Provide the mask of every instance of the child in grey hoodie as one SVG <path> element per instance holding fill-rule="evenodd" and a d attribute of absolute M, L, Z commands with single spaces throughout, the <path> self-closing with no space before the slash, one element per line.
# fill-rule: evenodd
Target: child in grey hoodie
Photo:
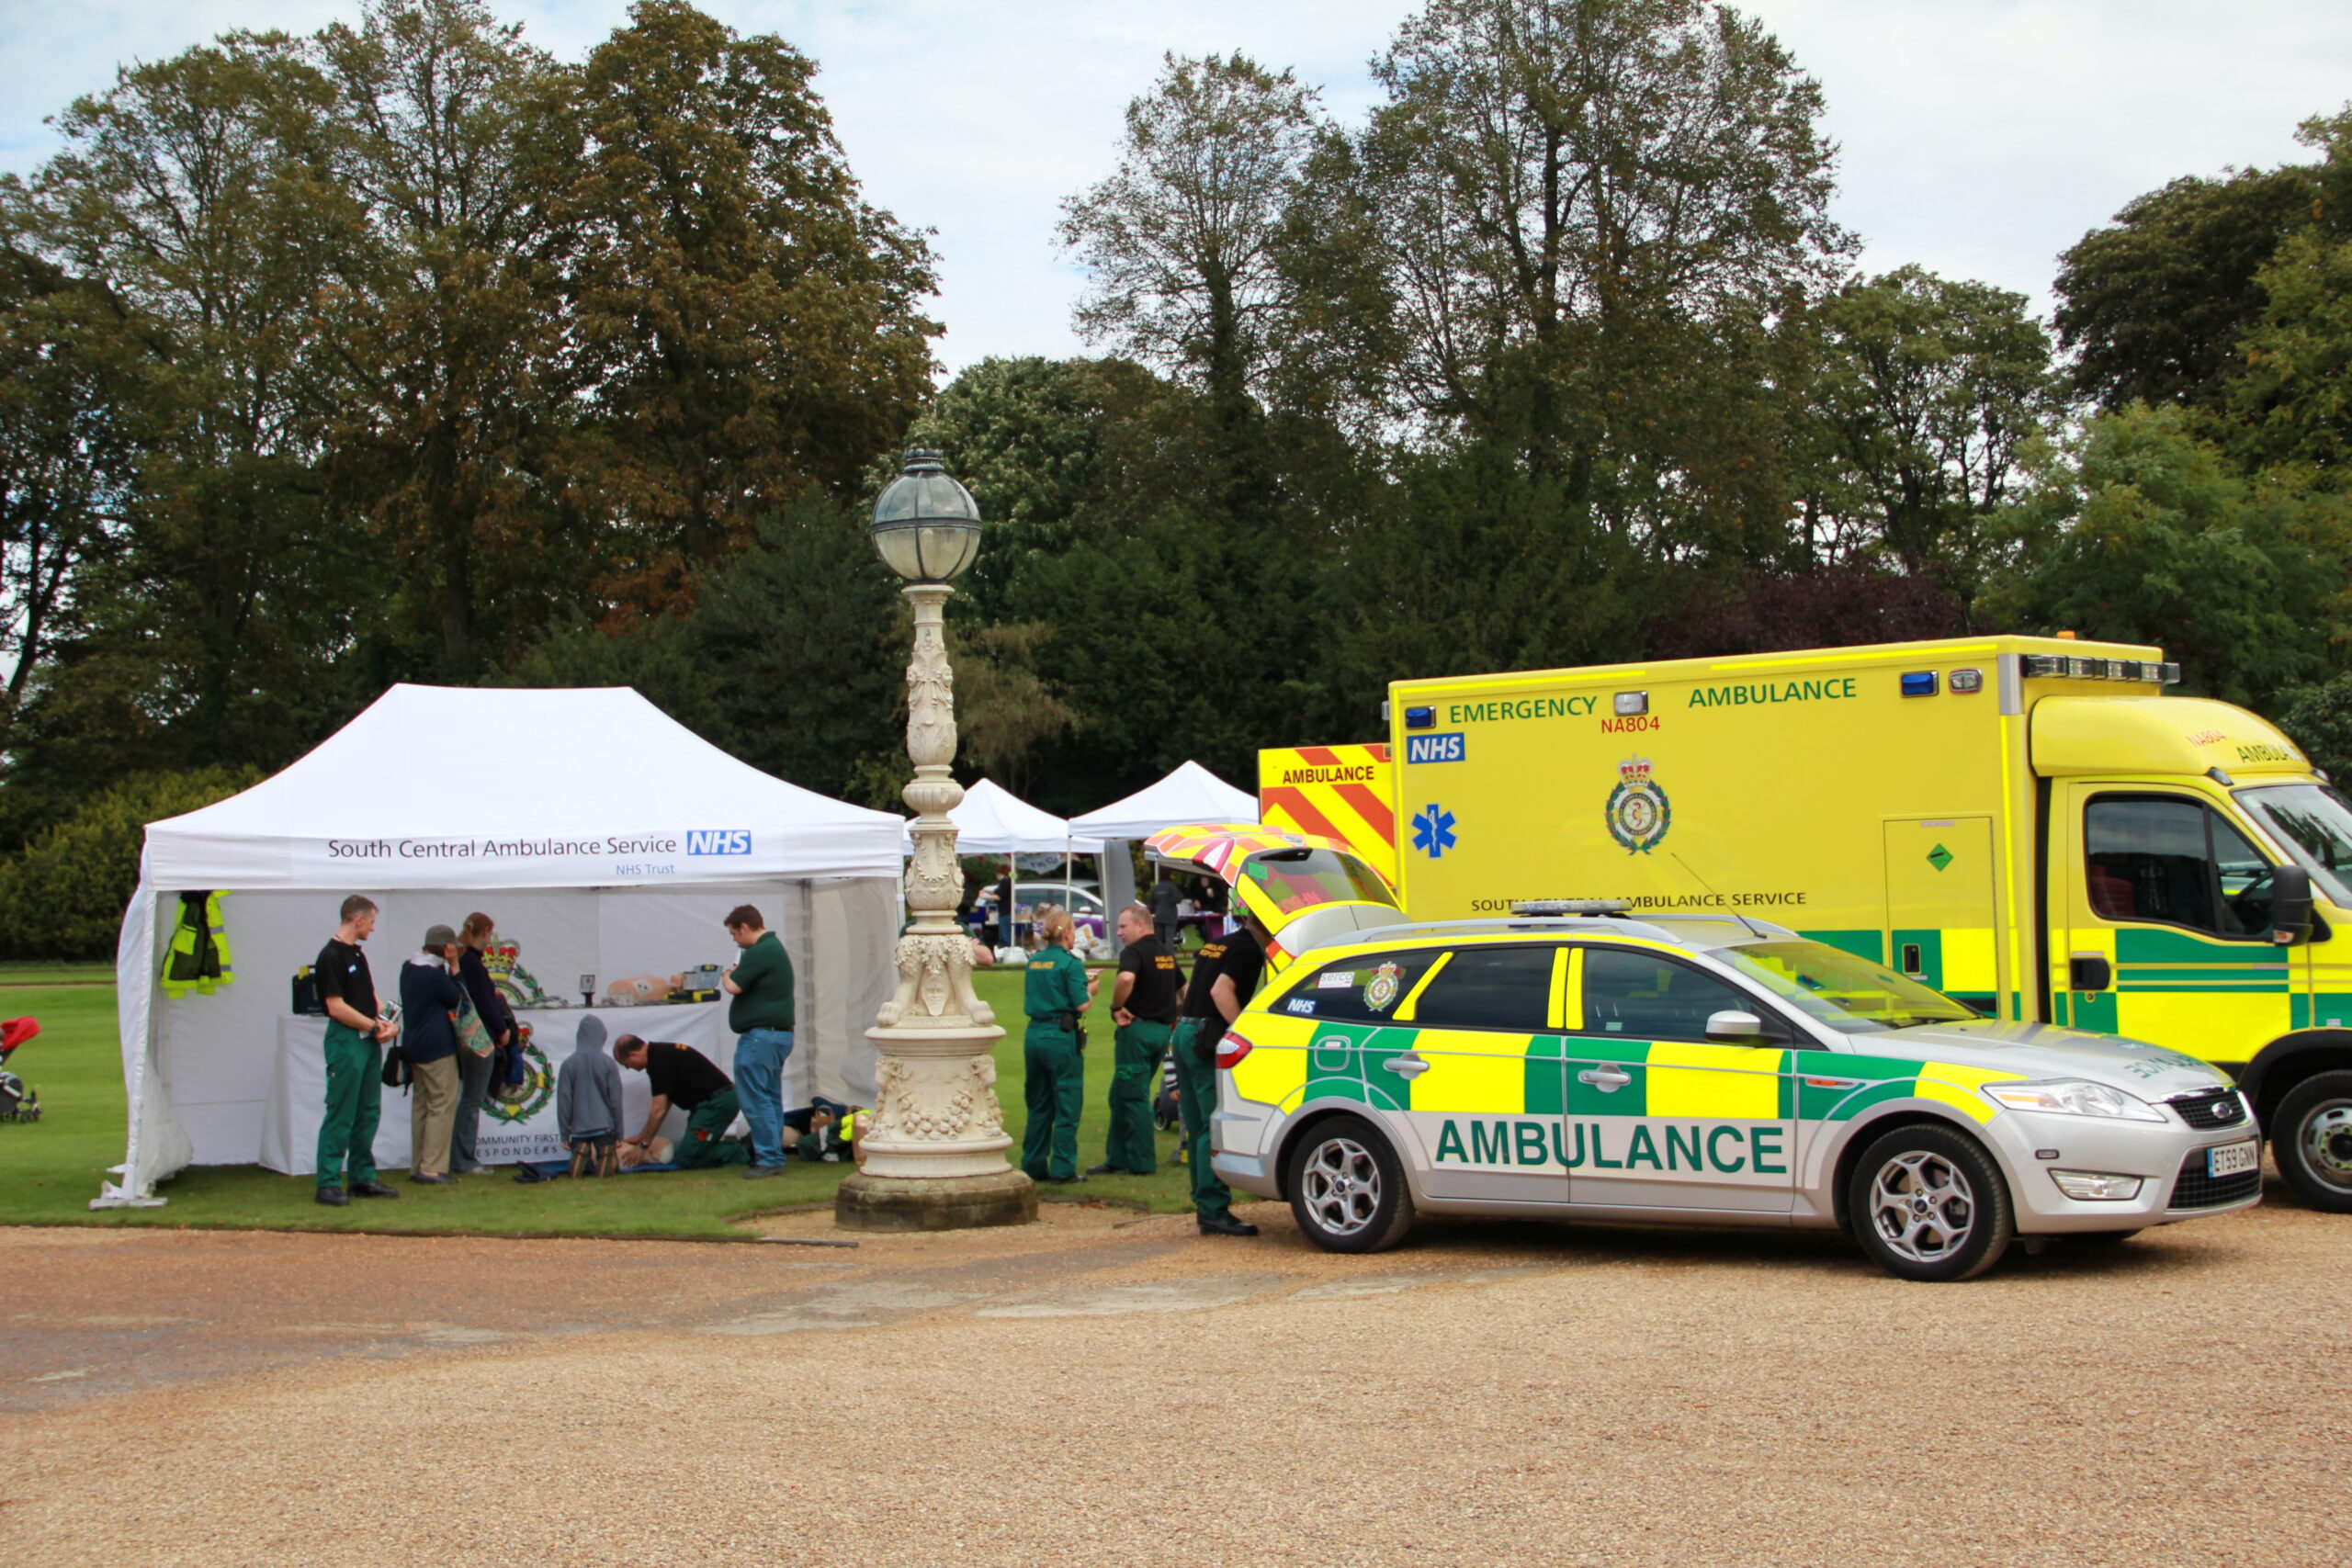
<path fill-rule="evenodd" d="M 572 1175 L 607 1175 L 615 1173 L 615 1149 L 622 1111 L 622 1081 L 618 1066 L 605 1050 L 608 1032 L 601 1021 L 593 1014 L 583 1017 L 578 1026 L 575 1049 L 559 1070 L 556 1099 L 560 1138 L 572 1154 Z"/>

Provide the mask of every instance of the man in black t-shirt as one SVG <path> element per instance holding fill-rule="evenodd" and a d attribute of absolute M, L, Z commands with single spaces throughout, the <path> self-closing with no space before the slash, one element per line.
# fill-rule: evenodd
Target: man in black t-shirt
<path fill-rule="evenodd" d="M 1254 915 L 1244 914 L 1234 931 L 1204 945 L 1182 997 L 1182 1017 L 1174 1032 L 1171 1048 L 1178 1077 L 1178 1095 L 1198 1226 L 1204 1235 L 1254 1235 L 1257 1228 L 1230 1214 L 1231 1190 L 1211 1169 L 1210 1119 L 1216 1104 L 1216 1051 L 1219 1041 L 1256 990 L 1266 968 L 1262 942 L 1268 933 Z"/>
<path fill-rule="evenodd" d="M 1090 1169 L 1088 1175 L 1126 1173 L 1147 1175 L 1156 1171 L 1157 1157 L 1150 1101 L 1160 1062 L 1176 1021 L 1183 975 L 1169 947 L 1154 933 L 1152 918 L 1141 905 L 1128 905 L 1117 916 L 1116 930 L 1123 945 L 1112 1007 L 1115 1024 L 1114 1073 L 1109 1091 L 1110 1122 L 1104 1163 Z"/>
<path fill-rule="evenodd" d="M 673 1161 L 682 1169 L 746 1164 L 750 1152 L 743 1141 L 723 1137 L 741 1110 L 736 1090 L 723 1071 L 693 1047 L 671 1043 L 649 1043 L 635 1035 L 622 1035 L 615 1043 L 614 1057 L 621 1067 L 646 1072 L 653 1097 L 642 1133 L 624 1141 L 642 1150 L 649 1147 L 673 1105 L 689 1113 L 685 1135 L 677 1143 Z"/>
<path fill-rule="evenodd" d="M 337 931 L 321 950 L 311 974 L 327 1018 L 323 1044 L 326 1073 L 325 1103 L 315 1155 L 315 1201 L 330 1206 L 346 1206 L 350 1197 L 394 1198 L 398 1190 L 378 1180 L 371 1145 L 380 1118 L 381 1047 L 396 1036 L 397 1025 L 382 1017 L 362 943 L 373 933 L 378 908 L 366 897 L 353 894 L 342 903 Z"/>

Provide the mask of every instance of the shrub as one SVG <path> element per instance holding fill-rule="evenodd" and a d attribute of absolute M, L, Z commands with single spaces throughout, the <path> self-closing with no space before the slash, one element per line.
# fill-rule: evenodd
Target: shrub
<path fill-rule="evenodd" d="M 0 861 L 0 956 L 32 959 L 99 959 L 112 955 L 124 913 L 135 890 L 145 824 L 202 807 L 249 786 L 261 776 L 255 768 L 214 767 L 189 771 L 134 774 L 86 802 L 64 821 L 40 834 L 20 852 Z"/>

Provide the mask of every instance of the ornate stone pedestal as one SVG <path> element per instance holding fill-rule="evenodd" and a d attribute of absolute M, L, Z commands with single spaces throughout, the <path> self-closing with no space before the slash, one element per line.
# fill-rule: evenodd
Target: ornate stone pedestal
<path fill-rule="evenodd" d="M 842 1184 L 836 1205 L 837 1223 L 844 1228 L 872 1231 L 931 1230 L 1026 1223 L 1035 1218 L 1036 1195 L 1028 1176 L 1010 1167 L 990 1049 L 1004 1033 L 971 986 L 970 941 L 955 914 L 961 889 L 955 826 L 945 816 L 964 795 L 949 773 L 956 745 L 952 671 L 944 649 L 943 605 L 951 591 L 945 584 L 916 583 L 904 590 L 915 611 L 915 648 L 908 671 L 909 751 L 916 772 L 903 796 L 917 812 L 906 886 L 913 924 L 898 944 L 899 986 L 867 1033 L 880 1050 L 877 1105 L 860 1120 L 861 1169 Z"/>

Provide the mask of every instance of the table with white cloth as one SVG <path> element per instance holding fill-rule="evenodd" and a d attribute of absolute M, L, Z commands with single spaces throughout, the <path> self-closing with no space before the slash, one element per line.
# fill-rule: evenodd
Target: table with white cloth
<path fill-rule="evenodd" d="M 580 1022 L 592 1014 L 605 1026 L 605 1051 L 622 1034 L 692 1046 L 731 1076 L 736 1036 L 726 1029 L 726 1002 L 517 1010 L 517 1019 L 533 1031 L 525 1058 L 528 1081 L 512 1106 L 493 1097 L 481 1112 L 477 1156 L 486 1166 L 562 1158 L 555 1099 L 556 1076 L 575 1047 Z M 323 1016 L 281 1016 L 276 1063 L 265 1111 L 261 1164 L 292 1176 L 313 1173 L 324 1101 Z M 395 1173 L 411 1166 L 411 1090 L 381 1089 L 381 1121 L 372 1145 L 378 1168 Z M 651 1094 L 645 1074 L 623 1069 L 623 1135 L 635 1134 L 650 1111 Z M 804 1072 L 787 1073 L 784 1099 L 787 1109 L 805 1102 Z M 673 1107 L 661 1131 L 673 1141 L 684 1134 L 687 1113 Z"/>

